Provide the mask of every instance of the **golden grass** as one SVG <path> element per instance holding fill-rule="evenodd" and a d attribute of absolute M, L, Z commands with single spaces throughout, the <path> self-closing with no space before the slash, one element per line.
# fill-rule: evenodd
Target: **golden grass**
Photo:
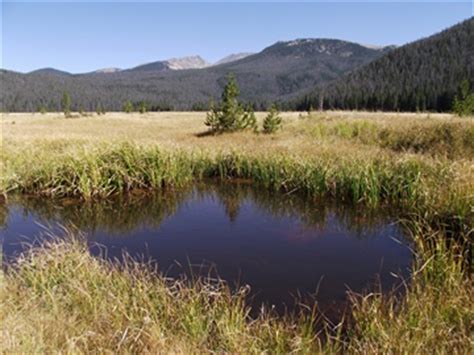
<path fill-rule="evenodd" d="M 332 125 L 336 122 L 351 122 L 366 121 L 373 122 L 382 127 L 399 127 L 403 130 L 416 122 L 440 123 L 445 122 L 462 124 L 468 127 L 473 127 L 472 120 L 460 119 L 445 114 L 431 115 L 429 120 L 426 114 L 384 114 L 331 112 L 313 115 L 311 119 L 299 119 L 300 113 L 282 113 L 284 129 L 275 135 L 256 135 L 249 132 L 237 133 L 217 136 L 197 137 L 208 128 L 204 126 L 205 113 L 173 113 L 155 113 L 139 114 L 109 113 L 104 116 L 96 116 L 67 119 L 60 113 L 36 114 L 3 114 L 3 136 L 6 148 L 28 144 L 33 145 L 37 142 L 62 142 L 66 140 L 68 144 L 90 144 L 107 142 L 111 143 L 122 142 L 157 145 L 163 148 L 176 149 L 208 149 L 212 150 L 225 149 L 237 149 L 243 152 L 259 152 L 274 151 L 308 155 L 325 150 L 339 149 L 349 151 L 356 142 L 342 138 L 338 140 L 336 148 L 333 139 L 318 139 L 314 135 L 314 128 L 322 122 L 326 125 Z M 358 148 L 376 155 L 378 150 L 372 146 L 364 149 L 364 144 L 359 144 Z M 266 113 L 257 113 L 258 121 L 261 122 Z"/>
<path fill-rule="evenodd" d="M 314 315 L 281 319 L 267 314 L 256 320 L 250 319 L 240 296 L 231 295 L 225 287 L 211 288 L 205 285 L 175 284 L 152 278 L 145 271 L 117 270 L 92 258 L 79 244 L 56 244 L 30 254 L 20 262 L 17 271 L 4 277 L 1 291 L 2 349 L 11 352 L 148 352 L 168 352 L 305 353 L 346 351 L 352 353 L 473 353 L 474 312 L 472 279 L 466 278 L 465 255 L 458 255 L 472 248 L 474 203 L 474 121 L 446 115 L 326 112 L 308 117 L 293 113 L 283 113 L 283 129 L 273 136 L 247 132 L 200 137 L 205 130 L 203 113 L 149 113 L 144 115 L 119 113 L 68 119 L 59 114 L 3 114 L 2 119 L 2 140 L 0 189 L 4 194 L 16 191 L 54 196 L 76 195 L 86 198 L 103 197 L 128 189 L 183 185 L 206 177 L 228 178 L 241 177 L 251 179 L 261 187 L 271 190 L 297 191 L 307 195 L 324 195 L 366 203 L 394 202 L 403 206 L 417 245 L 418 254 L 413 277 L 403 300 L 384 299 L 378 294 L 354 300 L 354 324 L 348 324 L 344 338 L 335 328 L 316 336 L 313 327 Z M 453 248 L 454 241 L 463 241 L 465 249 Z M 169 298 L 154 298 L 157 293 Z M 259 123 L 265 114 L 258 113 Z"/>

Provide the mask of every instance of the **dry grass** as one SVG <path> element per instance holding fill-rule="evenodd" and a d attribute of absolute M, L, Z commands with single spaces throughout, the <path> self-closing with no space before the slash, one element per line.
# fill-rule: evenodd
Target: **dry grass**
<path fill-rule="evenodd" d="M 61 114 L 3 114 L 3 136 L 6 148 L 13 148 L 17 145 L 33 145 L 37 142 L 66 142 L 70 145 L 75 144 L 115 143 L 124 141 L 145 144 L 158 145 L 163 148 L 172 149 L 208 149 L 212 150 L 223 149 L 229 150 L 236 149 L 242 152 L 261 152 L 272 151 L 311 155 L 321 151 L 338 149 L 349 151 L 356 142 L 341 136 L 336 147 L 333 139 L 321 139 L 314 135 L 314 129 L 322 123 L 326 125 L 343 122 L 356 122 L 365 121 L 372 122 L 381 127 L 398 127 L 403 131 L 415 122 L 432 124 L 448 122 L 462 125 L 473 128 L 472 120 L 460 119 L 445 114 L 431 115 L 429 120 L 425 114 L 388 114 L 331 112 L 313 115 L 311 119 L 300 119 L 298 113 L 283 113 L 284 130 L 273 136 L 257 135 L 248 132 L 198 138 L 198 134 L 207 131 L 204 125 L 205 113 L 148 113 L 143 115 L 137 114 L 109 113 L 104 116 L 96 116 L 67 119 Z M 364 143 L 357 147 L 367 153 L 378 154 L 374 146 L 364 148 Z M 266 113 L 256 113 L 260 123 Z"/>
<path fill-rule="evenodd" d="M 1 291 L 1 348 L 11 352 L 147 352 L 192 352 L 305 353 L 346 351 L 352 353 L 471 353 L 474 349 L 473 330 L 474 321 L 473 286 L 463 267 L 464 251 L 472 249 L 474 200 L 474 121 L 445 115 L 432 115 L 329 112 L 301 118 L 295 113 L 283 113 L 283 129 L 273 136 L 245 132 L 213 136 L 198 136 L 205 130 L 203 113 L 122 114 L 66 119 L 60 114 L 6 114 L 2 116 L 2 139 L 0 192 L 9 193 L 14 191 L 50 195 L 75 195 L 92 198 L 135 188 L 160 188 L 167 185 L 183 185 L 204 177 L 230 178 L 237 177 L 249 178 L 265 189 L 295 191 L 309 195 L 327 195 L 360 203 L 394 202 L 402 205 L 410 222 L 419 251 L 413 279 L 403 300 L 386 300 L 375 294 L 354 301 L 354 320 L 344 338 L 333 328 L 318 338 L 313 330 L 314 317 L 280 319 L 264 314 L 261 319 L 251 320 L 240 298 L 221 287 L 172 283 L 152 278 L 135 264 L 131 270 L 119 271 L 94 259 L 79 245 L 51 245 L 28 256 L 21 261 L 16 272 L 3 278 Z M 447 248 L 447 238 L 467 243 L 467 249 Z"/>

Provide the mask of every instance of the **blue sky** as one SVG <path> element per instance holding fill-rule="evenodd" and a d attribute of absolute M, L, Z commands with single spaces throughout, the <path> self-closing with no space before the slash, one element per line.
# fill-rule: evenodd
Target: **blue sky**
<path fill-rule="evenodd" d="M 197 54 L 212 62 L 234 52 L 256 52 L 279 40 L 289 40 L 297 38 L 337 38 L 361 43 L 383 45 L 393 44 L 400 45 L 430 35 L 472 16 L 473 11 L 472 2 L 404 2 L 394 3 L 382 1 L 372 2 L 311 2 L 297 3 L 243 2 L 239 3 L 223 2 L 202 3 L 196 2 L 152 2 L 130 3 L 114 1 L 104 2 L 35 2 L 3 1 L 1 11 L 2 26 L 1 41 L 2 57 L 0 67 L 25 72 L 44 67 L 52 67 L 72 72 L 85 72 L 106 67 L 126 68 L 158 60 Z"/>

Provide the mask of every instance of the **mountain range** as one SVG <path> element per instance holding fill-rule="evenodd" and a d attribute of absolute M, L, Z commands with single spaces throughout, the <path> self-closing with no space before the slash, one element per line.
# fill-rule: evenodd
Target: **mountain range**
<path fill-rule="evenodd" d="M 82 74 L 73 74 L 50 68 L 41 69 L 26 74 L 5 70 L 1 70 L 2 96 L 2 109 L 10 111 L 35 111 L 40 107 L 46 107 L 50 110 L 59 110 L 62 94 L 67 91 L 70 95 L 75 109 L 94 110 L 99 104 L 109 110 L 121 110 L 124 102 L 129 100 L 135 103 L 146 101 L 153 110 L 175 110 L 206 109 L 211 100 L 218 100 L 230 72 L 234 74 L 241 89 L 241 99 L 259 109 L 266 109 L 272 102 L 279 102 L 283 109 L 303 109 L 312 105 L 317 107 L 322 96 L 325 108 L 401 109 L 414 110 L 418 99 L 418 108 L 445 109 L 456 93 L 456 88 L 462 79 L 473 79 L 474 44 L 473 28 L 474 20 L 470 18 L 462 23 L 433 36 L 398 48 L 370 46 L 334 39 L 298 39 L 278 42 L 257 53 L 234 54 L 212 64 L 197 56 L 153 62 L 126 69 L 108 68 Z M 410 95 L 420 97 L 406 99 Z"/>
<path fill-rule="evenodd" d="M 5 89 L 2 98 L 6 109 L 10 111 L 34 111 L 43 106 L 51 110 L 59 109 L 61 98 L 65 90 L 70 94 L 74 107 L 92 111 L 99 104 L 110 110 L 120 110 L 126 99 L 136 103 L 146 101 L 152 108 L 185 110 L 198 107 L 207 106 L 210 100 L 218 100 L 229 73 L 235 74 L 240 87 L 243 100 L 253 104 L 257 108 L 263 108 L 275 101 L 282 101 L 306 92 L 319 84 L 335 79 L 341 75 L 378 58 L 392 48 L 373 49 L 355 43 L 330 39 L 299 39 L 285 42 L 278 42 L 256 54 L 226 58 L 217 65 L 207 66 L 206 62 L 197 57 L 154 62 L 123 70 L 111 70 L 80 74 L 72 74 L 49 68 L 24 74 L 3 70 L 1 79 Z M 200 69 L 188 69 L 193 66 L 200 66 Z"/>
<path fill-rule="evenodd" d="M 233 62 L 251 55 L 255 53 L 237 53 L 226 56 L 214 63 L 208 62 L 199 55 L 182 57 L 180 58 L 175 58 L 143 64 L 129 69 L 124 69 L 112 67 L 99 69 L 87 74 L 106 74 L 115 73 L 126 70 L 133 71 L 154 71 L 177 70 L 200 69 L 217 65 Z M 41 73 L 61 75 L 75 75 L 71 73 L 52 68 L 42 68 L 29 72 L 28 74 L 36 74 Z"/>
<path fill-rule="evenodd" d="M 377 59 L 363 67 L 333 81 L 318 86 L 309 94 L 299 99 L 299 103 L 293 106 L 299 109 L 304 109 L 310 106 L 317 107 L 322 101 L 325 108 L 336 109 L 382 110 L 391 111 L 450 111 L 455 97 L 459 93 L 460 83 L 466 79 L 474 90 L 474 19 L 472 18 L 432 36 L 419 40 L 396 49 Z"/>

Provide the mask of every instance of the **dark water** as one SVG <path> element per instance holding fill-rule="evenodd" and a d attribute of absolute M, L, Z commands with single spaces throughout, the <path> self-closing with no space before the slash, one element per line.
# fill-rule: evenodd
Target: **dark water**
<path fill-rule="evenodd" d="M 315 299 L 322 308 L 330 309 L 343 306 L 348 289 L 358 292 L 374 288 L 378 283 L 387 291 L 399 282 L 391 273 L 407 275 L 412 258 L 404 239 L 402 228 L 396 222 L 396 213 L 386 208 L 371 209 L 311 200 L 296 196 L 263 192 L 246 185 L 223 184 L 196 186 L 190 189 L 156 194 L 137 194 L 97 203 L 83 203 L 69 199 L 52 202 L 46 199 L 30 198 L 13 198 L 0 212 L 1 234 L 5 263 L 22 251 L 22 242 L 40 239 L 45 226 L 54 230 L 60 224 L 64 226 L 74 225 L 85 232 L 92 253 L 98 255 L 106 251 L 107 257 L 120 259 L 124 250 L 134 256 L 147 259 L 151 258 L 157 262 L 161 271 L 172 277 L 185 273 L 219 276 L 231 285 L 251 285 L 250 300 L 255 307 L 264 302 L 280 307 L 284 304 L 291 308 L 298 293 L 304 300 Z"/>

